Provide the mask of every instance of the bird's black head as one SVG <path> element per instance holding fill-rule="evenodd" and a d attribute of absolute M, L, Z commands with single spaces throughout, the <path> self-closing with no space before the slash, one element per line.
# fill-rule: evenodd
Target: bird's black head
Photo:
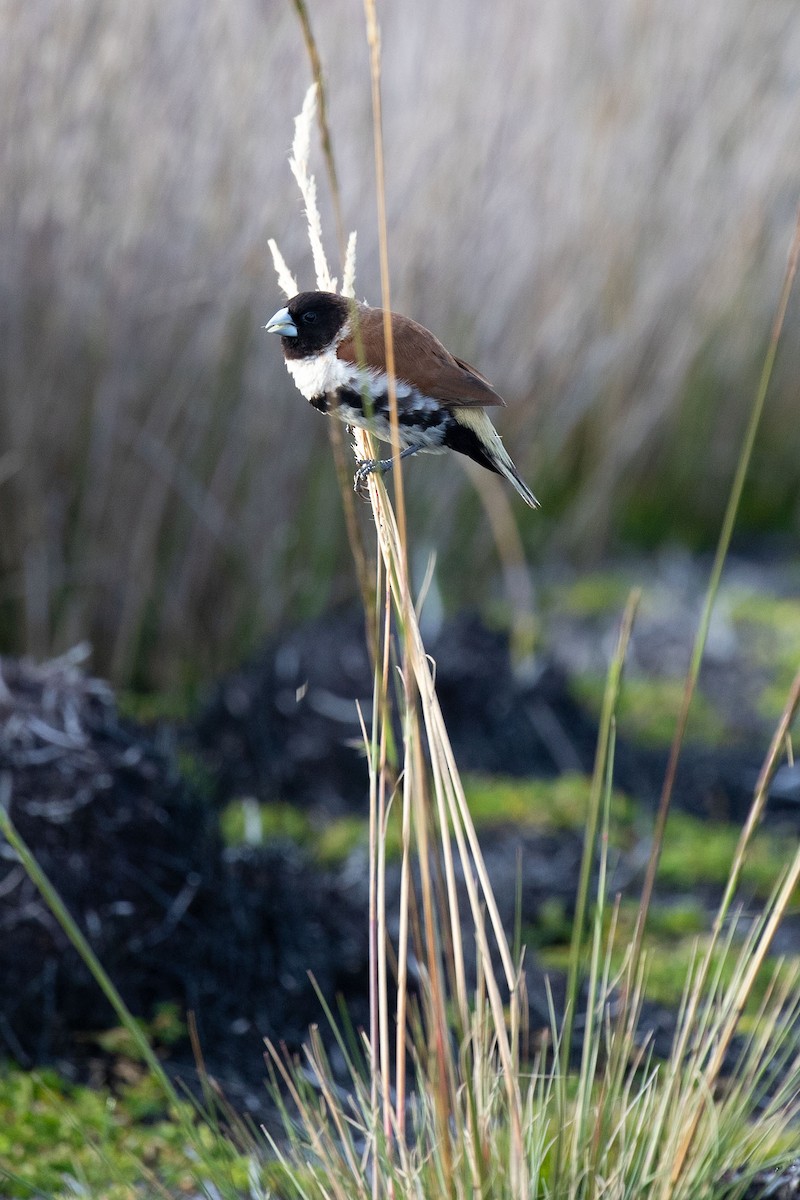
<path fill-rule="evenodd" d="M 266 326 L 267 331 L 280 334 L 286 358 L 303 358 L 313 356 L 327 349 L 338 337 L 348 318 L 350 302 L 343 296 L 327 292 L 303 292 L 295 296 L 286 307 L 275 313 Z"/>

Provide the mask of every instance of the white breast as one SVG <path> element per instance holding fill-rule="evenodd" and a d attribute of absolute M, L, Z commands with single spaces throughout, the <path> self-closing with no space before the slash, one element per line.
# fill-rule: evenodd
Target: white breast
<path fill-rule="evenodd" d="M 293 378 L 298 389 L 305 398 L 309 400 L 331 393 L 342 387 L 349 387 L 359 391 L 364 383 L 364 376 L 369 376 L 370 372 L 364 372 L 338 358 L 335 347 L 324 354 L 312 358 L 294 359 L 286 359 L 287 368 Z"/>

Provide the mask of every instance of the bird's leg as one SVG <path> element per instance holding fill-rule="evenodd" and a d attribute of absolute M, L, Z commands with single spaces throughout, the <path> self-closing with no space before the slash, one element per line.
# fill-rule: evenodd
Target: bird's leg
<path fill-rule="evenodd" d="M 375 471 L 385 474 L 392 469 L 394 459 L 390 457 L 386 459 L 374 460 L 364 460 L 358 466 L 354 479 L 354 490 L 359 493 L 364 487 L 368 476 Z M 419 445 L 411 445 L 402 450 L 399 456 L 401 460 L 411 456 L 424 448 Z"/>

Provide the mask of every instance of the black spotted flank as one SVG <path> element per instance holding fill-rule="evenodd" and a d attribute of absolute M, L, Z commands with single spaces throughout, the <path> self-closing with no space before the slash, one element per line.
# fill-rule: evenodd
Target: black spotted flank
<path fill-rule="evenodd" d="M 452 419 L 443 407 L 422 397 L 419 402 L 412 403 L 405 399 L 398 399 L 398 420 L 400 427 L 411 432 L 416 431 L 426 433 L 446 426 Z M 368 417 L 388 421 L 390 412 L 388 394 L 386 390 L 371 391 L 366 397 L 364 392 L 352 388 L 344 387 L 337 390 L 335 407 L 344 405 Z M 330 411 L 330 405 L 322 411 Z M 314 407 L 319 407 L 315 401 Z"/>

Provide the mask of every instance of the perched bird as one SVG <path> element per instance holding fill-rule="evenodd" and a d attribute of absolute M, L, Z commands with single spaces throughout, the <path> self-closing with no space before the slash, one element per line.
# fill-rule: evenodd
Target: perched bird
<path fill-rule="evenodd" d="M 391 441 L 388 382 L 383 311 L 329 292 L 302 292 L 271 317 L 265 329 L 281 336 L 286 365 L 299 390 L 318 411 L 337 416 L 348 425 L 364 427 L 384 441 Z M 465 362 L 453 356 L 431 332 L 411 319 L 392 313 L 391 318 L 401 459 L 421 451 L 438 453 L 450 448 L 505 477 L 532 509 L 539 503 L 521 478 L 484 409 L 505 404 L 482 375 Z M 391 469 L 392 458 L 361 462 L 356 475 L 356 486 L 361 485 L 371 471 Z"/>

